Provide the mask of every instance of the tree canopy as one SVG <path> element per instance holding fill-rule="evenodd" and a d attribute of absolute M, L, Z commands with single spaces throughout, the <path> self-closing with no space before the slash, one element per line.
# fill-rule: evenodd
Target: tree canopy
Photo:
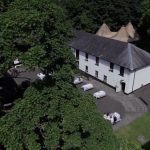
<path fill-rule="evenodd" d="M 94 102 L 90 96 L 84 96 L 81 94 L 69 84 L 64 82 L 61 89 L 57 87 L 51 88 L 46 88 L 38 89 L 33 86 L 28 89 L 25 93 L 23 98 L 17 101 L 15 106 L 12 110 L 11 113 L 3 117 L 0 121 L 1 128 L 0 129 L 0 143 L 4 144 L 4 148 L 15 150 L 17 149 L 22 150 L 27 149 L 31 150 L 32 149 L 37 150 L 42 149 L 84 149 L 88 150 L 95 149 L 99 149 L 99 148 L 103 150 L 107 149 L 114 150 L 118 149 L 116 138 L 113 135 L 109 125 L 105 122 L 97 111 Z"/>
<path fill-rule="evenodd" d="M 53 4 L 48 0 L 43 1 L 39 2 L 40 1 L 32 0 L 29 5 L 27 0 L 23 1 L 17 1 L 13 2 L 8 11 L 4 12 L 0 17 L 1 20 L 0 25 L 0 49 L 1 53 L 0 60 L 0 70 L 6 70 L 10 66 L 14 59 L 19 58 L 25 66 L 33 67 L 38 66 L 36 67 L 40 67 L 47 68 L 45 67 L 54 68 L 59 68 L 58 64 L 62 65 L 66 63 L 73 63 L 71 52 L 68 51 L 64 44 L 69 38 L 71 31 L 70 25 L 65 16 L 63 12 L 63 9 Z M 57 61 L 62 61 L 62 63 L 57 63 Z"/>
<path fill-rule="evenodd" d="M 71 19 L 73 23 L 73 26 L 78 29 L 81 29 L 95 33 L 95 32 L 103 22 L 105 22 L 113 29 L 117 29 L 121 27 L 122 25 L 126 25 L 129 21 L 132 21 L 135 25 L 139 23 L 140 19 L 141 11 L 140 3 L 142 2 L 139 0 L 134 0 L 136 1 L 130 0 L 126 0 L 122 1 L 118 0 L 96 0 L 92 1 L 88 0 L 64 0 L 63 2 L 62 0 L 62 5 L 68 10 L 69 16 Z"/>
<path fill-rule="evenodd" d="M 7 8 L 11 3 L 12 2 L 15 0 L 1 0 L 0 3 L 0 12 L 3 12 L 7 10 Z"/>
<path fill-rule="evenodd" d="M 149 27 L 150 21 L 150 1 L 148 0 L 143 0 L 142 3 L 142 10 L 141 23 L 142 26 L 145 26 L 146 29 L 148 34 L 150 35 L 150 25 Z"/>
<path fill-rule="evenodd" d="M 134 12 L 138 16 L 136 9 L 129 12 L 122 17 L 121 14 L 125 13 L 121 9 L 115 10 L 116 5 L 119 9 L 122 5 L 123 10 L 126 11 L 127 2 L 114 1 L 113 5 L 109 0 L 104 3 L 104 1 L 79 1 L 77 0 L 64 2 L 67 11 L 55 1 L 49 0 L 15 0 L 13 1 L 1 1 L 0 6 L 1 11 L 0 18 L 0 73 L 4 72 L 11 66 L 14 59 L 18 58 L 27 67 L 31 68 L 38 67 L 44 69 L 47 73 L 52 72 L 52 76 L 46 77 L 44 81 L 38 81 L 30 86 L 20 98 L 16 100 L 14 105 L 10 112 L 0 118 L 0 149 L 13 150 L 49 150 L 47 149 L 58 150 L 111 150 L 128 149 L 129 147 L 136 150 L 135 146 L 125 141 L 118 140 L 113 133 L 110 124 L 103 119 L 100 113 L 98 113 L 93 98 L 89 95 L 85 95 L 79 92 L 79 90 L 72 85 L 72 77 L 75 67 L 75 60 L 67 46 L 67 43 L 72 35 L 72 26 L 80 29 L 84 29 L 90 31 L 94 31 L 104 20 L 112 23 L 113 28 L 113 22 L 117 23 L 117 18 L 125 22 L 128 20 L 128 16 Z M 114 16 L 115 21 L 109 20 L 109 16 L 113 15 L 111 11 L 115 11 Z M 120 14 L 119 18 L 116 17 L 119 12 Z M 68 11 L 69 9 L 73 11 Z"/>
<path fill-rule="evenodd" d="M 1 148 L 8 150 L 22 150 L 56 149 L 60 150 L 63 149 L 90 149 L 114 150 L 118 149 L 119 145 L 114 135 L 113 134 L 109 124 L 105 122 L 97 111 L 96 106 L 91 96 L 82 95 L 71 83 L 75 59 L 66 45 L 71 35 L 71 25 L 67 20 L 63 9 L 50 1 L 50 0 L 39 1 L 35 0 L 27 1 L 29 0 L 15 0 L 0 16 L 1 21 L 0 24 L 0 70 L 5 72 L 8 69 L 15 58 L 19 58 L 26 67 L 39 67 L 49 72 L 53 72 L 52 77 L 47 78 L 42 82 L 38 82 L 29 87 L 25 92 L 21 98 L 16 100 L 14 106 L 11 110 L 11 112 L 0 118 L 0 140 Z"/>
<path fill-rule="evenodd" d="M 118 0 L 96 0 L 92 1 L 88 0 L 63 0 L 61 1 L 57 0 L 60 5 L 60 2 L 62 6 L 65 7 L 68 13 L 68 17 L 71 21 L 74 28 L 76 29 L 83 30 L 89 32 L 95 33 L 104 22 L 109 25 L 110 29 L 114 31 L 118 31 L 122 25 L 127 25 L 128 22 L 131 21 L 137 32 L 139 34 L 140 40 L 137 42 L 135 44 L 145 50 L 150 51 L 150 46 L 149 42 L 150 38 L 149 29 L 150 20 L 149 18 L 150 14 L 149 7 L 150 7 L 149 0 L 126 0 L 122 1 Z"/>

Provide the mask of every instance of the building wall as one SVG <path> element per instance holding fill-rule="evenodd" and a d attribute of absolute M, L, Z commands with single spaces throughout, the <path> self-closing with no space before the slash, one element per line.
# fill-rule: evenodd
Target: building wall
<path fill-rule="evenodd" d="M 106 61 L 102 59 L 99 59 L 99 66 L 95 65 L 96 63 L 96 57 L 91 55 L 88 55 L 88 61 L 86 61 L 84 52 L 80 51 L 79 54 L 79 69 L 85 72 L 85 66 L 88 66 L 88 74 L 95 77 L 95 71 L 98 71 L 98 79 L 102 81 L 104 81 L 104 75 L 107 76 L 107 84 L 111 85 L 112 87 L 116 88 L 116 92 L 118 92 L 122 90 L 121 87 L 121 81 L 125 82 L 125 90 L 124 92 L 128 94 L 137 89 L 149 83 L 150 83 L 150 79 L 148 75 L 150 74 L 150 66 L 146 67 L 136 71 L 129 71 L 129 70 L 125 68 L 124 71 L 124 76 L 121 76 L 120 73 L 120 66 L 114 64 L 114 68 L 112 73 L 110 70 L 110 62 Z M 72 47 L 73 54 L 76 55 L 76 49 L 75 51 Z"/>
<path fill-rule="evenodd" d="M 135 72 L 135 76 L 133 90 L 135 90 L 149 83 L 150 83 L 150 76 L 149 78 L 150 72 L 150 66 L 146 66 L 146 67 L 140 69 Z"/>
<path fill-rule="evenodd" d="M 108 84 L 115 88 L 118 92 L 121 91 L 121 86 L 120 82 L 123 81 L 127 84 L 126 85 L 125 92 L 128 93 L 130 92 L 128 88 L 132 86 L 128 85 L 132 83 L 129 82 L 130 74 L 130 73 L 128 69 L 125 69 L 124 72 L 124 76 L 121 76 L 120 73 L 120 66 L 114 64 L 114 68 L 112 73 L 110 70 L 110 62 L 106 61 L 102 59 L 99 59 L 99 64 L 97 67 L 96 62 L 96 57 L 91 55 L 88 55 L 88 62 L 85 58 L 85 53 L 81 51 L 79 53 L 79 69 L 85 72 L 85 67 L 88 66 L 88 74 L 95 77 L 95 71 L 98 71 L 98 79 L 102 81 L 104 81 L 104 75 L 107 76 L 107 84 Z M 75 56 L 75 54 L 76 54 L 74 49 L 72 49 Z"/>

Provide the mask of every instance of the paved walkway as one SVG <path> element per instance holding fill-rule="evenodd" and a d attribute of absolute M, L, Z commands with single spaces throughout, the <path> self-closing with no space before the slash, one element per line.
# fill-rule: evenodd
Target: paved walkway
<path fill-rule="evenodd" d="M 135 91 L 134 90 L 134 94 L 142 100 L 147 106 L 150 112 L 150 84 L 149 84 L 147 85 L 146 85 L 139 89 Z"/>
<path fill-rule="evenodd" d="M 91 83 L 94 85 L 94 89 L 87 91 L 92 94 L 97 91 L 102 90 L 106 91 L 107 96 L 105 98 L 99 99 L 96 102 L 98 110 L 99 111 L 103 113 L 108 112 L 113 112 L 115 111 L 120 113 L 122 118 L 122 119 L 120 122 L 113 126 L 113 129 L 116 130 L 119 128 L 124 126 L 130 123 L 137 118 L 141 116 L 146 112 L 148 111 L 148 110 L 145 104 L 138 98 L 133 94 L 131 94 L 127 95 L 122 92 L 116 93 L 115 90 L 107 85 L 106 85 L 99 81 L 95 80 L 92 78 L 88 79 L 90 80 L 84 80 L 86 84 L 87 83 Z M 79 84 L 78 87 L 81 87 L 82 85 L 83 84 Z"/>

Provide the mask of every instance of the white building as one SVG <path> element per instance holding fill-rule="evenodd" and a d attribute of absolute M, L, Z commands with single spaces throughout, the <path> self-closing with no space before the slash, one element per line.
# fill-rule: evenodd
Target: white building
<path fill-rule="evenodd" d="M 79 64 L 79 69 L 84 72 L 108 84 L 116 89 L 116 92 L 123 91 L 128 94 L 141 87 L 149 83 L 150 83 L 150 54 L 130 43 L 120 41 L 103 37 L 97 35 L 84 32 L 80 31 L 75 31 L 75 38 L 71 41 L 70 46 Z"/>

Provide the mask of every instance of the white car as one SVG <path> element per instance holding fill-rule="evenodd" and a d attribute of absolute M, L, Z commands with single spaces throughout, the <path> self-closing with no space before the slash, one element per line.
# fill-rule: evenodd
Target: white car
<path fill-rule="evenodd" d="M 37 75 L 40 80 L 43 80 L 45 78 L 45 74 L 41 73 L 38 73 Z"/>
<path fill-rule="evenodd" d="M 106 96 L 106 92 L 104 91 L 97 91 L 99 92 L 95 92 L 93 95 L 96 99 L 101 98 L 105 96 Z"/>
<path fill-rule="evenodd" d="M 77 77 L 76 79 L 75 77 L 74 84 L 78 84 L 83 82 L 83 78 L 79 77 Z"/>
<path fill-rule="evenodd" d="M 20 64 L 20 61 L 18 59 L 18 58 L 14 60 L 14 65 L 16 65 Z"/>
<path fill-rule="evenodd" d="M 91 83 L 87 84 L 86 84 L 81 87 L 81 88 L 85 91 L 92 89 L 94 87 L 93 84 L 89 84 Z"/>
<path fill-rule="evenodd" d="M 104 114 L 103 118 L 104 116 L 104 120 L 105 119 L 110 121 L 112 125 L 113 124 L 114 124 L 120 121 L 121 121 L 121 117 L 119 113 L 117 112 L 112 113 Z"/>

